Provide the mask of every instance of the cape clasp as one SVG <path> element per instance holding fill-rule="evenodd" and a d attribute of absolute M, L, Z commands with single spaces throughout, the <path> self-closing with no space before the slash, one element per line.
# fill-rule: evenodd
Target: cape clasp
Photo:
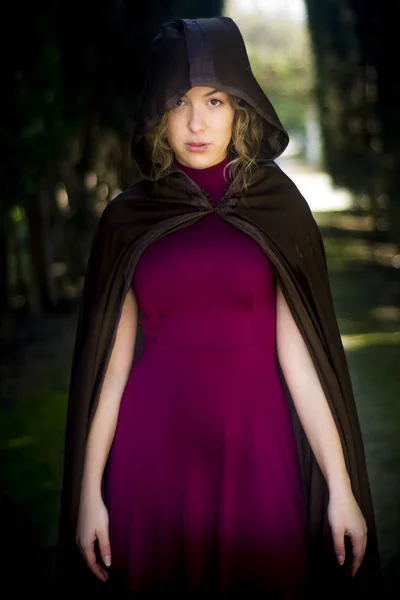
<path fill-rule="evenodd" d="M 228 203 L 214 203 L 211 207 L 213 211 L 217 214 L 221 216 L 233 212 L 232 206 Z"/>

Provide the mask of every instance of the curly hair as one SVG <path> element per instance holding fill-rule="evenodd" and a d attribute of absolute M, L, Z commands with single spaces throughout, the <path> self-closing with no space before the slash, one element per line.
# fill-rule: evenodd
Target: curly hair
<path fill-rule="evenodd" d="M 224 169 L 229 169 L 229 174 L 232 179 L 236 179 L 236 184 L 239 189 L 246 189 L 250 184 L 252 174 L 257 167 L 257 160 L 263 135 L 263 121 L 256 111 L 246 102 L 233 95 L 228 95 L 229 101 L 235 111 L 233 119 L 231 140 L 228 149 L 231 159 Z M 166 111 L 158 122 L 144 137 L 150 156 L 152 164 L 153 178 L 158 179 L 167 173 L 174 160 L 174 154 L 168 142 L 168 111 Z"/>

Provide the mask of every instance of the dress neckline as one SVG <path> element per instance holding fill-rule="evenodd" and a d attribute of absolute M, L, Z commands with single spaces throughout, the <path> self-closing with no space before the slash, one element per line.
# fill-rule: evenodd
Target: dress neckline
<path fill-rule="evenodd" d="M 228 156 L 218 163 L 209 167 L 203 168 L 205 169 L 200 169 L 184 165 L 182 165 L 179 161 L 175 159 L 176 164 L 185 172 L 190 176 L 195 175 L 199 176 L 212 174 L 216 172 L 222 171 L 229 162 L 229 158 Z"/>

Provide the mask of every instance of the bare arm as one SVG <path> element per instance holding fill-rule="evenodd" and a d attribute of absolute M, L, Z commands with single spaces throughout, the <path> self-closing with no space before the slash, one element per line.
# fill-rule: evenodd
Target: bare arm
<path fill-rule="evenodd" d="M 280 365 L 291 394 L 296 410 L 316 459 L 322 471 L 328 485 L 330 493 L 335 492 L 349 491 L 350 481 L 347 471 L 340 439 L 335 423 L 309 352 L 285 299 L 281 289 L 277 283 L 277 348 Z"/>
<path fill-rule="evenodd" d="M 82 490 L 91 494 L 100 494 L 102 477 L 103 473 L 115 432 L 121 398 L 128 379 L 132 364 L 137 328 L 138 311 L 136 299 L 131 287 L 124 302 L 114 345 L 103 383 L 97 408 L 92 422 L 87 441 L 82 486 Z"/>
<path fill-rule="evenodd" d="M 313 452 L 327 483 L 329 490 L 328 516 L 331 528 L 336 556 L 340 565 L 344 565 L 345 555 L 344 537 L 348 536 L 351 540 L 353 557 L 350 574 L 354 577 L 364 557 L 367 541 L 367 524 L 352 492 L 351 483 L 346 467 L 340 438 L 329 406 L 307 347 L 289 308 L 279 285 L 277 283 L 277 348 L 279 361 L 298 415 Z"/>
<path fill-rule="evenodd" d="M 108 579 L 108 574 L 95 554 L 95 543 L 97 539 L 103 563 L 107 566 L 111 566 L 111 551 L 108 528 L 108 512 L 101 495 L 101 483 L 104 469 L 115 433 L 121 399 L 132 367 L 137 327 L 138 309 L 136 300 L 132 289 L 130 289 L 124 301 L 113 348 L 107 368 L 97 406 L 91 425 L 86 445 L 84 467 L 80 495 L 80 504 L 75 539 L 87 564 L 94 574 L 103 582 Z"/>

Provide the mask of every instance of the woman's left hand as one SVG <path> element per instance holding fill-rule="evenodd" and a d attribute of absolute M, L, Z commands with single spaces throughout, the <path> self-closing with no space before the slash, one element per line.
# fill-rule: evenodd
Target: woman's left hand
<path fill-rule="evenodd" d="M 364 556 L 367 543 L 367 525 L 356 500 L 351 490 L 343 492 L 331 492 L 328 508 L 328 517 L 331 528 L 336 556 L 340 564 L 343 564 L 345 560 L 345 543 L 344 536 L 347 535 L 351 540 L 353 559 L 351 567 L 351 576 L 354 577 L 362 562 Z"/>

